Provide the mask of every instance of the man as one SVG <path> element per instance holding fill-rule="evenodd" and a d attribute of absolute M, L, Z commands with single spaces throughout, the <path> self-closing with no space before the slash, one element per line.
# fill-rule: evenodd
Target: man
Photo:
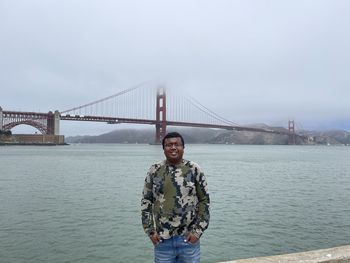
<path fill-rule="evenodd" d="M 199 262 L 200 258 L 200 237 L 207 228 L 209 223 L 209 197 L 206 178 L 198 165 L 194 162 L 183 159 L 185 144 L 182 136 L 176 132 L 166 134 L 162 141 L 163 148 L 166 160 L 155 164 L 151 166 L 146 176 L 141 203 L 142 221 L 144 230 L 154 245 L 155 263 L 176 262 Z"/>

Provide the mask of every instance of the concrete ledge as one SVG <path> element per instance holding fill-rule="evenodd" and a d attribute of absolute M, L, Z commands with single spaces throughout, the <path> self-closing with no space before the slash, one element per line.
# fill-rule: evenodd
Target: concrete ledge
<path fill-rule="evenodd" d="M 224 263 L 285 263 L 289 262 L 310 263 L 350 263 L 350 245 L 346 245 L 348 246 L 343 246 L 326 249 L 316 250 L 298 253 L 279 255 L 264 257 L 253 258 L 230 261 Z"/>

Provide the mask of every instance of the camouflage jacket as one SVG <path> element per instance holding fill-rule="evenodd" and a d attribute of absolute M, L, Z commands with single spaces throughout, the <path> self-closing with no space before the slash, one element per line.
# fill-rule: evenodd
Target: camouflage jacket
<path fill-rule="evenodd" d="M 209 222 L 209 203 L 210 203 L 206 179 L 199 166 L 195 163 L 190 161 L 184 160 L 178 165 L 169 165 L 165 160 L 151 166 L 146 176 L 141 203 L 142 221 L 143 227 L 148 236 L 152 231 L 156 231 L 162 238 L 167 239 L 175 235 L 186 235 L 189 231 L 199 238 L 208 226 Z"/>

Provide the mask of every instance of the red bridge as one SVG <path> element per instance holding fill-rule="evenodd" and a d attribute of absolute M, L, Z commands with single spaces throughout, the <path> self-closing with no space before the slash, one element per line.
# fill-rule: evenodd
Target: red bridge
<path fill-rule="evenodd" d="M 109 124 L 119 124 L 123 123 L 136 124 L 144 124 L 155 125 L 156 131 L 155 141 L 159 143 L 164 136 L 168 126 L 178 126 L 212 128 L 241 131 L 261 132 L 279 134 L 288 136 L 290 144 L 294 144 L 296 137 L 307 139 L 304 135 L 295 134 L 294 121 L 289 121 L 288 130 L 280 129 L 276 130 L 241 126 L 222 117 L 201 104 L 193 98 L 185 97 L 179 95 L 174 92 L 168 92 L 162 87 L 155 89 L 144 88 L 145 84 L 141 84 L 113 95 L 93 102 L 66 110 L 46 113 L 6 111 L 0 107 L 0 130 L 8 131 L 18 125 L 24 124 L 35 127 L 43 134 L 58 135 L 60 121 L 78 121 L 105 122 Z"/>

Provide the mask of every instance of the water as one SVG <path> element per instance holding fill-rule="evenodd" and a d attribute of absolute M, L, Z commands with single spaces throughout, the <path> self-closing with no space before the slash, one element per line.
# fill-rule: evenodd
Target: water
<path fill-rule="evenodd" d="M 164 159 L 160 146 L 111 144 L 107 145 L 74 145 L 58 147 L 0 147 L 0 262 L 12 263 L 17 262 L 48 262 L 52 263 L 71 262 L 152 262 L 153 256 L 152 245 L 143 232 L 140 220 L 140 198 L 146 172 L 153 162 Z M 202 262 L 210 262 L 310 250 L 350 244 L 350 147 L 302 146 L 248 146 L 226 145 L 186 145 L 185 158 L 198 162 L 207 175 L 212 202 L 210 227 L 202 237 Z"/>

